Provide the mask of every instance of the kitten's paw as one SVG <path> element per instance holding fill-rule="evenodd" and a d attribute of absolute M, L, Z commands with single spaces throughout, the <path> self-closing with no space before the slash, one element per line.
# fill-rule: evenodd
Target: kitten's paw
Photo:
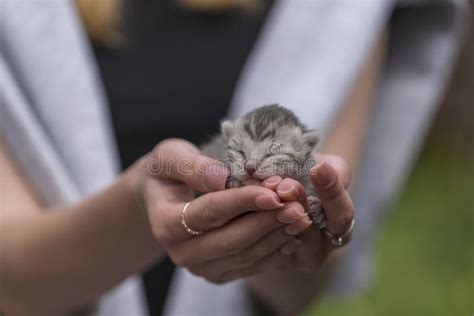
<path fill-rule="evenodd" d="M 320 199 L 318 197 L 314 196 L 308 196 L 307 200 L 308 200 L 309 211 L 308 214 L 315 224 L 321 228 L 326 225 L 325 224 L 325 216 Z"/>
<path fill-rule="evenodd" d="M 242 183 L 234 177 L 233 176 L 229 176 L 226 182 L 226 184 L 225 188 L 227 189 L 234 188 L 238 188 L 242 186 Z"/>

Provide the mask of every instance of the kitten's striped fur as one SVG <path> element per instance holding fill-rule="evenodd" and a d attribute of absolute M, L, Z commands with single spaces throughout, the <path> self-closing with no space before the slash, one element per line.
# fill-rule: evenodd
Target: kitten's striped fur
<path fill-rule="evenodd" d="M 316 163 L 312 154 L 319 140 L 318 134 L 314 131 L 307 129 L 291 111 L 279 105 L 268 105 L 259 108 L 234 121 L 223 121 L 221 125 L 221 133 L 201 148 L 204 154 L 225 162 L 231 173 L 228 183 L 229 188 L 259 183 L 272 175 L 279 175 L 284 178 L 288 177 L 300 181 L 305 188 L 312 211 L 310 215 L 317 223 L 322 215 L 317 197 L 308 176 L 308 171 Z"/>

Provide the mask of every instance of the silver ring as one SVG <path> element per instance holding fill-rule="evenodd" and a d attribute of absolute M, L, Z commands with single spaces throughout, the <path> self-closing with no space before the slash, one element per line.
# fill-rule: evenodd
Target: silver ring
<path fill-rule="evenodd" d="M 330 239 L 331 237 L 331 243 L 335 246 L 341 246 L 345 243 L 345 239 L 350 235 L 354 228 L 355 224 L 355 219 L 352 219 L 350 226 L 344 233 L 340 234 L 334 234 L 328 231 L 325 225 L 320 228 L 322 232 L 324 232 Z"/>
<path fill-rule="evenodd" d="M 186 231 L 192 235 L 195 236 L 202 234 L 204 232 L 191 229 L 187 224 L 185 220 L 185 213 L 190 203 L 191 202 L 187 202 L 184 206 L 181 212 L 181 222 Z"/>

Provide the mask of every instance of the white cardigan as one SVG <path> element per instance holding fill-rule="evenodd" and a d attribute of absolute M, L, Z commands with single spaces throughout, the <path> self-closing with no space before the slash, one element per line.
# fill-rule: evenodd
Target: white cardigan
<path fill-rule="evenodd" d="M 57 0 L 0 0 L 0 132 L 32 186 L 47 205 L 55 206 L 73 203 L 110 183 L 119 171 L 118 157 L 102 87 L 90 48 L 71 1 Z M 331 292 L 351 291 L 367 284 L 370 270 L 370 242 L 375 224 L 380 220 L 384 208 L 397 191 L 409 170 L 447 82 L 458 47 L 466 15 L 466 0 L 447 1 L 404 1 L 412 6 L 396 18 L 391 25 L 390 51 L 378 89 L 360 176 L 355 185 L 354 198 L 357 210 L 358 226 L 345 261 L 332 284 Z M 246 65 L 235 92 L 229 116 L 236 117 L 257 106 L 270 103 L 279 103 L 293 109 L 307 125 L 326 133 L 355 80 L 357 74 L 378 34 L 384 29 L 395 6 L 392 1 L 310 0 L 281 0 L 276 2 Z M 222 286 L 216 286 L 194 277 L 181 268 L 177 270 L 165 309 L 165 315 L 247 315 L 249 306 L 243 288 L 243 282 L 238 281 Z M 132 276 L 102 298 L 97 312 L 99 316 L 146 315 L 140 278 Z"/>

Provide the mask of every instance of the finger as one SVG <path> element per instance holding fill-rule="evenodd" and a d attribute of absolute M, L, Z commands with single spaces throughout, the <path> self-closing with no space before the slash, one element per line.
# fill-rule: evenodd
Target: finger
<path fill-rule="evenodd" d="M 280 248 L 280 252 L 284 255 L 290 255 L 296 252 L 297 249 L 301 246 L 302 242 L 302 241 L 296 238 L 289 240 L 287 243 Z"/>
<path fill-rule="evenodd" d="M 229 174 L 228 170 L 223 163 L 216 160 L 199 154 L 198 150 L 192 143 L 179 139 L 169 139 L 158 144 L 150 156 L 147 163 L 147 171 L 163 179 L 171 179 L 180 181 L 186 184 L 195 190 L 201 192 L 208 192 L 221 190 L 225 190 L 225 183 Z"/>
<path fill-rule="evenodd" d="M 243 252 L 256 243 L 261 241 L 267 234 L 286 225 L 278 221 L 275 211 L 264 211 L 260 212 L 251 212 L 238 218 L 226 225 L 217 229 L 211 230 L 204 233 L 181 244 L 179 252 L 184 254 L 189 259 L 187 263 L 193 265 L 216 259 L 238 254 Z M 299 233 L 307 228 L 306 224 L 301 224 Z M 301 215 L 295 212 L 295 218 Z"/>
<path fill-rule="evenodd" d="M 283 208 L 278 210 L 277 216 L 277 220 L 281 223 L 286 224 L 291 224 L 296 222 L 304 218 L 307 218 L 307 215 L 301 203 L 297 202 L 287 202 Z"/>
<path fill-rule="evenodd" d="M 310 171 L 310 178 L 317 192 L 323 206 L 327 221 L 327 230 L 333 234 L 341 234 L 347 231 L 354 217 L 354 207 L 351 198 L 345 189 L 341 180 L 335 168 L 323 160 Z"/>
<path fill-rule="evenodd" d="M 247 186 L 240 188 L 230 189 L 218 192 L 210 193 L 201 196 L 190 203 L 185 215 L 185 220 L 187 224 L 195 230 L 205 231 L 222 226 L 231 220 L 241 215 L 250 211 L 263 210 L 270 210 L 280 208 L 284 206 L 276 193 L 268 189 L 258 186 Z"/>
<path fill-rule="evenodd" d="M 324 260 L 318 257 L 323 255 L 314 247 L 310 244 L 305 245 L 305 241 L 301 241 L 295 245 L 291 245 L 292 248 L 296 248 L 296 250 L 289 254 L 284 253 L 283 247 L 280 252 L 275 252 L 264 258 L 252 267 L 250 267 L 256 271 L 263 271 L 267 272 L 278 271 L 288 271 L 286 270 L 305 272 L 314 272 L 320 270 Z M 239 271 L 235 271 L 236 275 Z"/>
<path fill-rule="evenodd" d="M 292 235 L 295 236 L 301 233 L 310 227 L 313 223 L 308 217 L 306 214 L 305 217 L 298 221 L 292 224 L 290 224 L 285 227 L 285 231 L 288 235 Z"/>
<path fill-rule="evenodd" d="M 214 283 L 221 284 L 227 283 L 235 280 L 244 278 L 260 274 L 264 272 L 266 272 L 256 266 L 252 266 L 250 267 L 249 267 L 237 270 L 230 271 L 225 273 L 218 277 Z"/>
<path fill-rule="evenodd" d="M 232 281 L 241 278 L 243 278 L 259 274 L 265 272 L 265 273 L 277 271 L 283 271 L 296 268 L 295 257 L 294 255 L 285 255 L 278 251 L 276 251 L 265 257 L 261 260 L 252 266 L 227 272 L 218 278 L 219 283 L 224 283 Z"/>
<path fill-rule="evenodd" d="M 334 248 L 331 242 L 328 241 L 318 229 L 313 229 L 311 230 L 307 230 L 298 236 L 302 244 L 293 255 L 296 269 L 300 271 L 313 272 L 319 270 L 326 260 L 329 254 Z"/>
<path fill-rule="evenodd" d="M 292 236 L 288 235 L 282 227 L 269 233 L 260 240 L 241 253 L 213 260 L 208 261 L 198 266 L 195 270 L 202 276 L 215 274 L 216 277 L 221 274 L 233 270 L 242 269 L 253 265 L 268 255 L 280 249 L 283 245 L 287 244 L 290 240 L 297 240 Z"/>
<path fill-rule="evenodd" d="M 282 271 L 290 269 L 296 269 L 296 259 L 295 254 L 288 255 L 284 254 L 280 251 L 276 251 L 269 255 L 264 258 L 253 266 L 256 271 L 263 271 L 267 272 L 278 271 Z"/>
<path fill-rule="evenodd" d="M 239 269 L 253 265 L 268 255 L 276 251 L 285 244 L 289 243 L 289 246 L 295 246 L 302 243 L 294 237 L 301 233 L 309 227 L 312 223 L 304 219 L 282 228 L 276 229 L 268 234 L 245 250 L 240 253 L 226 257 L 226 258 L 215 260 L 216 266 L 212 267 L 218 269 L 219 267 L 231 269 Z M 292 227 L 289 233 L 288 227 Z"/>
<path fill-rule="evenodd" d="M 281 176 L 272 176 L 266 179 L 262 182 L 262 186 L 263 186 L 271 190 L 275 191 L 279 183 L 283 180 Z"/>
<path fill-rule="evenodd" d="M 290 178 L 285 178 L 277 185 L 276 191 L 283 202 L 287 202 L 292 201 L 296 201 L 300 202 L 304 209 L 307 211 L 309 210 L 306 193 L 301 183 L 300 182 Z"/>
<path fill-rule="evenodd" d="M 328 154 L 316 154 L 316 159 L 321 162 L 325 161 L 333 167 L 336 171 L 343 184 L 346 189 L 348 188 L 351 182 L 351 172 L 348 163 L 342 158 L 340 156 Z"/>
<path fill-rule="evenodd" d="M 221 284 L 229 282 L 235 280 L 269 272 L 278 271 L 288 270 L 292 265 L 293 260 L 293 256 L 284 255 L 278 251 L 275 251 L 261 260 L 255 264 L 251 266 L 239 269 L 232 270 L 224 273 L 217 278 L 217 283 Z"/>

